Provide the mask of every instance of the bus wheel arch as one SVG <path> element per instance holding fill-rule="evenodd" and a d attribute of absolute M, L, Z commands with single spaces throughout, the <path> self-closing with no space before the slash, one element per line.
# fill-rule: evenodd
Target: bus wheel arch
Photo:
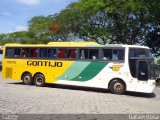
<path fill-rule="evenodd" d="M 23 72 L 23 74 L 21 75 L 21 79 L 25 85 L 32 85 L 33 83 L 33 78 L 31 73 L 27 71 Z"/>
<path fill-rule="evenodd" d="M 44 74 L 40 73 L 42 72 L 39 72 L 35 73 L 33 77 L 34 81 L 34 84 L 38 87 L 43 87 L 45 84 L 45 78 Z"/>
<path fill-rule="evenodd" d="M 123 94 L 126 90 L 126 84 L 123 79 L 119 78 L 114 78 L 111 80 L 110 81 L 108 85 L 108 87 L 111 92 L 111 93 L 116 94 Z"/>

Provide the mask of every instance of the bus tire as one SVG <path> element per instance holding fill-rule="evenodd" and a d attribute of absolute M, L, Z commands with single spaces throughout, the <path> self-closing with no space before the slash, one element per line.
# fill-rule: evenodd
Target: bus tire
<path fill-rule="evenodd" d="M 34 80 L 34 84 L 38 87 L 43 87 L 45 84 L 45 78 L 43 74 L 39 73 L 35 75 Z"/>
<path fill-rule="evenodd" d="M 25 85 L 32 85 L 33 83 L 33 78 L 31 74 L 32 73 L 26 72 L 28 73 L 24 73 L 22 76 L 22 80 Z"/>
<path fill-rule="evenodd" d="M 118 80 L 115 80 L 111 81 L 109 88 L 110 88 L 111 93 L 116 94 L 123 94 L 124 93 L 126 89 L 125 84 L 121 81 L 117 79 Z"/>

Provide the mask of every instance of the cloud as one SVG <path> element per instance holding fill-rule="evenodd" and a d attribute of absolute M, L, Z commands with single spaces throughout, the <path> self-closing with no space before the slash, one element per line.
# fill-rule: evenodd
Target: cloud
<path fill-rule="evenodd" d="M 28 27 L 24 26 L 16 26 L 16 31 L 27 31 L 28 29 Z"/>
<path fill-rule="evenodd" d="M 7 16 L 11 16 L 11 13 L 9 12 L 2 12 L 2 15 Z"/>
<path fill-rule="evenodd" d="M 15 0 L 19 3 L 29 5 L 35 5 L 40 3 L 40 0 Z"/>

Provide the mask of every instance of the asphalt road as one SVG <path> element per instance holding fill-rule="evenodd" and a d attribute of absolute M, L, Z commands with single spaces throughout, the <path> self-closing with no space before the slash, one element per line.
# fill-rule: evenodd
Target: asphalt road
<path fill-rule="evenodd" d="M 108 114 L 112 113 L 117 114 L 150 114 L 148 113 L 155 114 L 160 114 L 160 88 L 156 88 L 152 94 L 137 93 L 133 92 L 128 92 L 123 95 L 115 95 L 110 93 L 106 90 L 102 89 L 95 89 L 79 87 L 68 86 L 56 85 L 48 85 L 45 87 L 39 87 L 23 85 L 21 81 L 6 80 L 1 78 L 1 71 L 0 73 L 0 114 L 28 114 L 32 113 L 37 114 L 74 114 Z"/>

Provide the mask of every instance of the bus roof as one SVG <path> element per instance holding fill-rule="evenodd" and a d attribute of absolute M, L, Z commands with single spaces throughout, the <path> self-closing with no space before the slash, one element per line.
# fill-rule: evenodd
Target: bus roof
<path fill-rule="evenodd" d="M 132 45 L 116 44 L 107 44 L 103 45 L 93 42 L 50 42 L 47 44 L 20 44 L 14 43 L 10 44 L 6 44 L 5 47 L 23 47 L 21 46 L 26 47 L 33 47 L 31 46 L 38 47 L 133 47 L 144 48 L 149 49 L 149 48 L 145 46 L 136 45 Z"/>

